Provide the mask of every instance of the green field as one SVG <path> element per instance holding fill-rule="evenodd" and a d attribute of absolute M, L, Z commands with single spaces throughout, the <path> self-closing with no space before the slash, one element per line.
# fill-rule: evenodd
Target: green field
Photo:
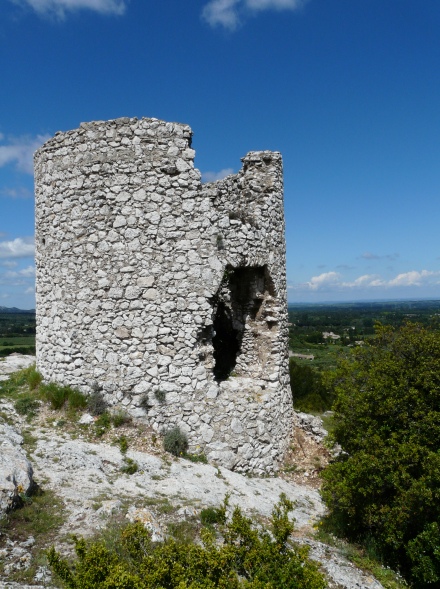
<path fill-rule="evenodd" d="M 345 303 L 306 305 L 295 304 L 289 306 L 289 347 L 291 352 L 315 356 L 314 360 L 294 359 L 298 364 L 306 364 L 319 371 L 331 369 L 336 365 L 337 358 L 346 353 L 359 342 L 365 342 L 374 336 L 374 325 L 376 321 L 397 328 L 407 321 L 416 322 L 435 329 L 439 329 L 440 323 L 440 301 L 391 301 L 386 302 Z M 331 332 L 341 337 L 333 342 L 323 338 L 323 332 Z"/>
<path fill-rule="evenodd" d="M 35 354 L 35 313 L 27 312 L 19 313 L 0 313 L 0 357 L 8 355 L 15 352 L 27 354 Z"/>

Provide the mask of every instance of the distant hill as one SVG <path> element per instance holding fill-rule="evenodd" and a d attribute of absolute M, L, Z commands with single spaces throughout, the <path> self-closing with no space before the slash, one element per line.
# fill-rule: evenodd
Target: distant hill
<path fill-rule="evenodd" d="M 25 310 L 19 309 L 15 307 L 10 308 L 2 306 L 0 306 L 0 313 L 4 314 L 9 313 L 13 314 L 22 313 L 35 313 L 35 309 Z"/>

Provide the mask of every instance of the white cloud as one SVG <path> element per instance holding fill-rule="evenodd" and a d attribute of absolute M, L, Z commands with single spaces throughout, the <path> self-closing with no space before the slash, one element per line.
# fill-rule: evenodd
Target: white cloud
<path fill-rule="evenodd" d="M 239 17 L 237 9 L 237 6 L 241 0 L 211 0 L 204 8 L 202 12 L 202 17 L 212 26 L 220 25 L 230 30 L 236 29 L 239 23 Z"/>
<path fill-rule="evenodd" d="M 335 292 L 365 290 L 370 290 L 374 291 L 380 288 L 384 290 L 390 290 L 400 287 L 428 287 L 440 285 L 440 271 L 433 271 L 424 270 L 420 271 L 411 271 L 402 273 L 391 279 L 387 280 L 375 274 L 370 274 L 362 275 L 351 281 L 344 281 L 340 273 L 334 272 L 327 272 L 313 277 L 306 283 L 294 285 L 290 285 L 288 289 L 299 291 L 308 292 Z"/>
<path fill-rule="evenodd" d="M 402 273 L 398 275 L 393 279 L 388 282 L 389 286 L 420 286 L 429 282 L 439 283 L 438 279 L 440 275 L 440 272 L 436 272 L 424 270 L 420 272 L 416 271 L 411 271 L 406 273 Z"/>
<path fill-rule="evenodd" d="M 5 145 L 0 145 L 0 167 L 10 164 L 14 164 L 18 170 L 29 174 L 33 174 L 33 154 L 42 144 L 51 137 L 48 135 L 38 135 L 34 137 L 27 136 L 17 137 L 10 137 Z M 4 136 L 0 140 L 4 141 Z"/>
<path fill-rule="evenodd" d="M 30 6 L 36 12 L 41 15 L 54 16 L 63 20 L 66 16 L 66 13 L 84 9 L 92 10 L 101 14 L 106 14 L 123 15 L 126 9 L 126 0 L 11 0 L 14 4 L 26 5 Z"/>
<path fill-rule="evenodd" d="M 232 31 L 236 29 L 241 21 L 240 16 L 246 13 L 259 12 L 266 10 L 296 10 L 305 4 L 309 0 L 211 0 L 205 6 L 202 12 L 202 17 L 212 26 L 222 26 Z"/>
<path fill-rule="evenodd" d="M 25 237 L 23 238 L 16 238 L 13 240 L 0 242 L 0 259 L 12 259 L 35 256 L 34 255 L 35 248 L 34 243 L 34 237 Z"/>
<path fill-rule="evenodd" d="M 0 189 L 0 196 L 15 199 L 23 199 L 32 198 L 34 193 L 25 187 L 10 188 L 6 188 Z"/>
<path fill-rule="evenodd" d="M 231 168 L 227 168 L 223 169 L 218 172 L 207 171 L 202 173 L 202 178 L 203 182 L 215 182 L 215 181 L 223 179 L 229 175 L 233 174 L 234 170 Z"/>
<path fill-rule="evenodd" d="M 33 266 L 29 266 L 27 267 L 17 271 L 9 271 L 5 273 L 4 272 L 4 277 L 10 279 L 33 277 L 35 276 L 35 267 Z"/>
<path fill-rule="evenodd" d="M 323 288 L 328 288 L 328 286 L 335 286 L 339 283 L 340 279 L 340 274 L 336 272 L 327 272 L 311 278 L 311 280 L 304 285 L 311 290 L 319 290 Z"/>

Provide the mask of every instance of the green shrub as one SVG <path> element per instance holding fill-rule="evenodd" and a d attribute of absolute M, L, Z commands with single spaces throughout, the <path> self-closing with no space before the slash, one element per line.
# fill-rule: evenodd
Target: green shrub
<path fill-rule="evenodd" d="M 202 524 L 206 525 L 219 524 L 225 524 L 226 520 L 226 513 L 227 501 L 222 507 L 218 508 L 213 507 L 209 507 L 202 509 L 200 513 L 200 517 Z"/>
<path fill-rule="evenodd" d="M 57 410 L 61 409 L 65 404 L 69 396 L 70 391 L 71 391 L 70 387 L 60 385 L 56 383 L 49 383 L 40 385 L 39 392 L 44 400 L 50 403 L 52 409 Z"/>
<path fill-rule="evenodd" d="M 329 378 L 336 395 L 333 436 L 345 452 L 323 472 L 324 482 L 322 493 L 330 511 L 327 526 L 352 540 L 374 545 L 374 550 L 387 564 L 399 569 L 417 589 L 440 585 L 440 541 L 438 525 L 440 518 L 440 333 L 427 330 L 416 324 L 407 324 L 397 331 L 379 326 L 376 338 L 370 345 L 356 349 L 348 359 L 342 360 Z"/>
<path fill-rule="evenodd" d="M 110 413 L 105 412 L 101 414 L 100 414 L 98 418 L 95 423 L 95 432 L 98 437 L 102 437 L 105 433 L 110 428 L 111 424 L 111 418 L 109 414 Z"/>
<path fill-rule="evenodd" d="M 159 389 L 154 392 L 154 395 L 157 401 L 162 404 L 163 403 L 166 401 L 166 392 L 162 390 Z"/>
<path fill-rule="evenodd" d="M 310 366 L 299 363 L 293 358 L 289 358 L 289 364 L 290 384 L 292 393 L 294 408 L 297 410 L 312 413 L 319 412 L 323 412 L 331 408 L 334 398 L 332 394 L 326 389 L 322 381 L 321 374 Z"/>
<path fill-rule="evenodd" d="M 126 437 L 124 436 L 122 436 L 117 440 L 121 453 L 124 454 L 127 452 L 128 448 L 128 441 Z"/>
<path fill-rule="evenodd" d="M 194 454 L 186 453 L 183 457 L 188 460 L 194 463 L 200 463 L 207 464 L 208 462 L 206 455 L 202 453 L 198 454 Z"/>
<path fill-rule="evenodd" d="M 34 396 L 29 394 L 25 394 L 18 398 L 14 405 L 16 411 L 21 415 L 25 415 L 31 418 L 38 412 L 39 407 L 40 403 Z"/>
<path fill-rule="evenodd" d="M 65 559 L 52 547 L 48 554 L 48 562 L 65 588 L 73 589 L 216 589 L 325 589 L 326 583 L 316 564 L 308 558 L 309 547 L 292 545 L 288 541 L 294 527 L 288 518 L 288 513 L 292 508 L 292 503 L 283 496 L 272 512 L 271 533 L 256 528 L 251 520 L 243 515 L 239 508 L 235 509 L 231 519 L 222 530 L 224 540 L 220 545 L 216 545 L 212 534 L 207 530 L 202 531 L 202 543 L 191 541 L 187 543 L 170 538 L 161 543 L 153 543 L 149 532 L 139 523 L 130 524 L 121 531 L 119 541 L 110 546 L 99 539 L 91 542 L 81 539 L 76 541 L 75 549 L 77 557 L 73 565 Z"/>
<path fill-rule="evenodd" d="M 188 441 L 186 435 L 178 427 L 174 427 L 174 428 L 165 433 L 163 441 L 163 446 L 166 451 L 176 456 L 182 456 L 186 454 L 188 447 Z"/>
<path fill-rule="evenodd" d="M 92 387 L 92 391 L 87 400 L 87 406 L 88 410 L 91 414 L 95 416 L 99 416 L 106 412 L 108 406 L 98 385 L 96 384 Z"/>
<path fill-rule="evenodd" d="M 128 415 L 126 411 L 122 410 L 118 410 L 111 414 L 111 419 L 113 426 L 117 428 L 122 426 L 123 425 L 128 423 L 131 421 L 131 417 Z"/>
<path fill-rule="evenodd" d="M 33 365 L 27 369 L 26 370 L 26 380 L 30 390 L 34 390 L 39 387 L 42 381 L 42 375 L 36 370 L 35 365 Z"/>
<path fill-rule="evenodd" d="M 86 409 L 88 401 L 87 397 L 83 393 L 78 390 L 74 389 L 70 389 L 68 396 L 68 403 L 70 408 L 75 410 L 76 409 Z"/>
<path fill-rule="evenodd" d="M 39 387 L 39 393 L 42 398 L 49 403 L 54 410 L 58 410 L 64 407 L 67 402 L 70 409 L 84 409 L 87 405 L 87 399 L 85 395 L 76 389 L 69 386 L 60 385 L 54 382 L 46 384 L 41 384 Z"/>
<path fill-rule="evenodd" d="M 124 457 L 124 464 L 121 468 L 121 472 L 131 475 L 137 472 L 139 467 L 135 460 L 132 459 L 128 457 Z"/>

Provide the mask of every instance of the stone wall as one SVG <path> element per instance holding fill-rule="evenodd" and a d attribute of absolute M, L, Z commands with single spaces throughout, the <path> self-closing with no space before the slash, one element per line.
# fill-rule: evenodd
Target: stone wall
<path fill-rule="evenodd" d="M 125 406 L 132 415 L 143 416 L 161 433 L 177 425 L 187 433 L 192 451 L 204 451 L 210 460 L 238 470 L 273 472 L 288 442 L 292 413 L 289 385 L 282 168 L 281 154 L 274 152 L 252 152 L 244 157 L 241 172 L 214 183 L 202 184 L 191 146 L 192 133 L 189 126 L 157 120 L 124 118 L 110 121 L 81 124 L 79 129 L 55 135 L 35 154 L 37 303 L 37 364 L 45 379 L 74 386 L 86 391 L 99 387 L 111 405 Z"/>

